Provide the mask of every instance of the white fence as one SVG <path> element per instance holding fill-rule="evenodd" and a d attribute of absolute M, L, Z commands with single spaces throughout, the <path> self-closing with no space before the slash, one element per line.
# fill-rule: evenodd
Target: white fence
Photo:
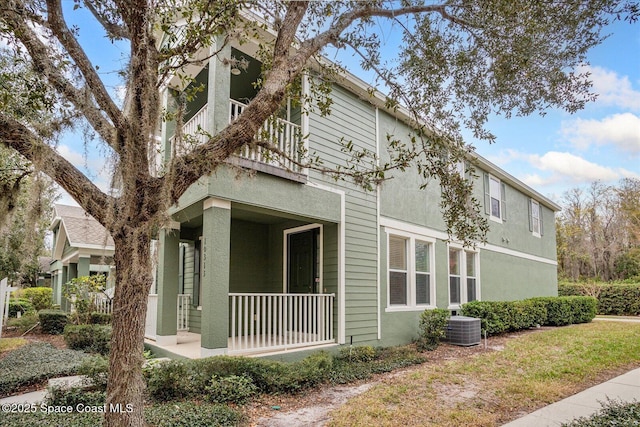
<path fill-rule="evenodd" d="M 158 296 L 157 294 L 150 294 L 148 297 L 148 301 L 146 317 L 145 326 L 145 338 L 156 339 L 157 314 Z"/>
<path fill-rule="evenodd" d="M 229 353 L 274 350 L 330 343 L 334 342 L 333 323 L 333 314 L 334 294 L 322 294 L 230 293 L 230 326 Z"/>

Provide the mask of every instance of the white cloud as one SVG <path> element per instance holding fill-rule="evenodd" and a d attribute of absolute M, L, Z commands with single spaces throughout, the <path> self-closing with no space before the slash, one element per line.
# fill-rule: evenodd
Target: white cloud
<path fill-rule="evenodd" d="M 529 162 L 535 167 L 542 171 L 548 172 L 549 176 L 543 177 L 534 174 L 522 179 L 529 184 L 537 186 L 548 185 L 558 183 L 571 184 L 588 183 L 597 180 L 601 180 L 606 182 L 616 180 L 624 176 L 621 172 L 599 165 L 567 152 L 559 152 L 551 151 L 541 156 L 533 154 L 529 156 Z"/>
<path fill-rule="evenodd" d="M 632 111 L 640 111 L 640 92 L 633 88 L 628 76 L 619 76 L 616 72 L 597 66 L 583 66 L 577 71 L 590 73 L 590 79 L 593 85 L 592 90 L 598 94 L 597 104 L 605 106 L 613 106 Z"/>
<path fill-rule="evenodd" d="M 67 160 L 82 172 L 102 191 L 107 193 L 110 191 L 110 187 L 112 172 L 109 166 L 110 162 L 100 155 L 91 155 L 91 152 L 85 156 L 67 145 L 61 144 L 56 147 L 56 151 Z"/>
<path fill-rule="evenodd" d="M 582 119 L 578 118 L 571 121 L 562 122 L 561 127 L 560 134 L 573 145 L 577 148 L 584 150 L 588 148 L 592 145 L 612 145 L 625 152 L 635 155 L 640 154 L 640 117 L 630 113 L 624 113 L 622 114 L 616 114 L 599 120 L 595 119 Z"/>

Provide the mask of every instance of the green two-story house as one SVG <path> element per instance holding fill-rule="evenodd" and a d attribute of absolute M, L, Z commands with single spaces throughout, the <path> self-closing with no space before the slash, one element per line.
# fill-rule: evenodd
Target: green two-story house
<path fill-rule="evenodd" d="M 474 300 L 510 300 L 556 294 L 557 285 L 554 213 L 559 206 L 478 155 L 468 159 L 476 169 L 474 187 L 477 199 L 483 201 L 490 228 L 488 242 L 471 249 L 449 242 L 439 205 L 441 189 L 437 182 L 420 190 L 421 177 L 409 170 L 369 191 L 263 153 L 259 148 L 246 149 L 233 157 L 214 173 L 193 185 L 170 212 L 173 222 L 161 231 L 156 249 L 156 280 L 150 292 L 146 334 L 151 343 L 175 353 L 196 357 L 220 354 L 271 353 L 345 344 L 393 345 L 410 342 L 416 335 L 420 312 L 437 307 L 457 312 L 463 303 Z M 317 108 L 302 112 L 290 104 L 264 126 L 257 138 L 268 139 L 293 158 L 304 152 L 320 154 L 326 166 L 344 164 L 345 156 L 337 142 L 342 138 L 385 157 L 388 134 L 408 139 L 412 133 L 406 112 L 386 109 L 383 96 L 371 96 L 366 84 L 352 75 L 342 75 L 333 86 L 331 114 L 322 116 Z M 236 118 L 256 93 L 252 83 L 260 76 L 261 65 L 251 44 L 230 44 L 203 65 L 191 67 L 194 83 L 205 89 L 189 99 L 183 117 L 182 134 L 191 135 L 190 144 L 204 139 L 199 130 L 214 134 Z M 177 142 L 175 121 L 162 125 L 158 163 L 159 167 L 175 153 L 189 149 L 187 144 Z M 177 80 L 167 82 L 162 91 L 163 106 L 170 112 L 183 88 Z M 302 90 L 308 92 L 310 76 L 303 77 Z"/>

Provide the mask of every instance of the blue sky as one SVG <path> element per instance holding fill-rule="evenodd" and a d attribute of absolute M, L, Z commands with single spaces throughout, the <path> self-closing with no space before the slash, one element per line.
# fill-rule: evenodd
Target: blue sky
<path fill-rule="evenodd" d="M 624 177 L 640 178 L 640 23 L 632 24 L 618 21 L 608 27 L 605 33 L 611 33 L 608 39 L 589 53 L 589 70 L 592 74 L 593 90 L 599 95 L 597 100 L 573 115 L 557 110 L 549 110 L 544 117 L 536 116 L 508 119 L 493 117 L 487 125 L 497 137 L 496 143 L 468 140 L 475 146 L 478 153 L 551 199 L 559 201 L 566 190 L 578 186 L 585 187 L 595 179 L 614 184 Z M 109 44 L 98 27 L 84 10 L 72 11 L 81 29 L 81 40 L 112 93 L 122 95 L 120 80 L 116 72 L 125 62 L 127 53 L 124 45 Z M 103 190 L 108 189 L 110 174 L 109 163 L 104 160 L 105 149 L 90 144 L 85 147 L 79 132 L 64 137 L 58 148 L 68 159 L 88 173 Z M 64 192 L 59 202 L 75 204 Z M 70 9 L 72 2 L 65 2 Z"/>

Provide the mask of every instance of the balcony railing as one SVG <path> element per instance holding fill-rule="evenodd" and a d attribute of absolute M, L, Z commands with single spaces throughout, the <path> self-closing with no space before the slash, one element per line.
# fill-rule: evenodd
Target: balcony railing
<path fill-rule="evenodd" d="M 190 302 L 191 294 L 178 294 L 177 305 L 177 331 L 189 331 L 189 316 Z"/>
<path fill-rule="evenodd" d="M 229 353 L 241 353 L 277 350 L 283 350 L 299 347 L 331 343 L 335 342 L 333 330 L 333 307 L 335 295 L 330 294 L 230 293 L 230 324 Z"/>
<path fill-rule="evenodd" d="M 256 135 L 256 140 L 268 142 L 284 154 L 284 157 L 262 147 L 243 147 L 238 154 L 242 158 L 295 172 L 302 173 L 302 168 L 298 165 L 303 159 L 303 142 L 301 126 L 281 118 L 271 117 L 265 122 Z M 175 137 L 171 138 L 172 149 L 179 154 L 189 151 L 189 144 L 200 144 L 207 141 L 208 136 L 201 132 L 207 130 L 207 123 L 208 105 L 205 105 L 190 119 L 184 124 L 182 129 L 183 135 L 188 135 L 192 137 L 184 140 L 182 147 L 175 147 Z M 247 105 L 231 99 L 229 103 L 229 124 L 237 119 Z"/>
<path fill-rule="evenodd" d="M 255 138 L 259 141 L 269 142 L 285 155 L 281 156 L 273 152 L 261 147 L 255 147 L 243 146 L 240 156 L 244 158 L 278 167 L 282 167 L 295 172 L 301 172 L 302 168 L 295 163 L 302 161 L 303 149 L 303 144 L 301 126 L 281 118 L 271 117 L 262 125 Z M 246 107 L 246 105 L 235 100 L 230 99 L 229 120 L 230 123 L 237 119 Z"/>

